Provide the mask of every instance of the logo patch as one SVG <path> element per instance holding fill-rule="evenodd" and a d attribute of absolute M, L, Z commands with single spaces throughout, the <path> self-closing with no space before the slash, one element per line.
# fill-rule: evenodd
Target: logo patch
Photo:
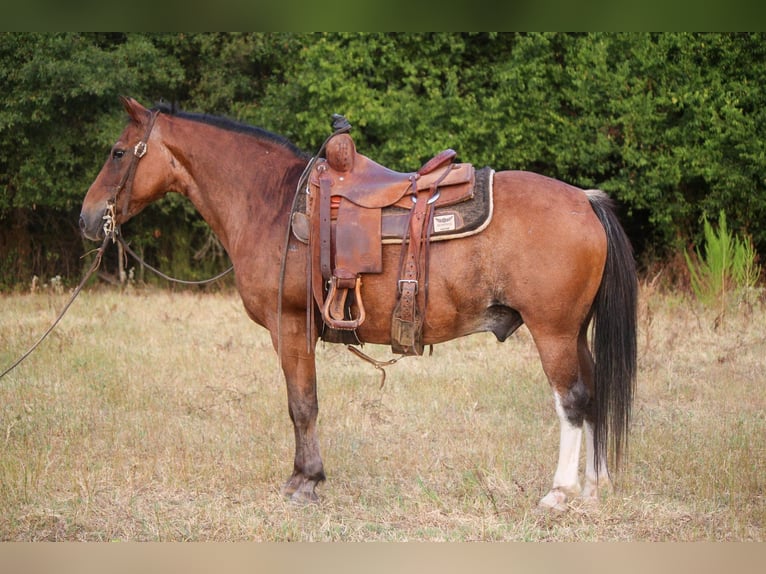
<path fill-rule="evenodd" d="M 440 232 L 451 231 L 456 229 L 455 214 L 447 214 L 445 215 L 435 215 L 433 221 L 433 232 Z"/>

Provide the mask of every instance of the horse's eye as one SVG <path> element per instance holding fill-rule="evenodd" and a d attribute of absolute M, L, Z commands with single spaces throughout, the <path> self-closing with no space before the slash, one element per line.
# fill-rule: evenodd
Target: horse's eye
<path fill-rule="evenodd" d="M 112 153 L 112 159 L 116 160 L 120 159 L 124 156 L 125 152 L 124 150 L 120 149 L 114 149 Z"/>

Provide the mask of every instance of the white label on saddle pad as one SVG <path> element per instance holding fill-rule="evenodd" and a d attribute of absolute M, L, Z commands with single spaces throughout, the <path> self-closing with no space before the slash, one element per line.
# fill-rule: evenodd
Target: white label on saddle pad
<path fill-rule="evenodd" d="M 440 232 L 452 231 L 456 229 L 456 223 L 454 214 L 449 214 L 445 215 L 435 215 L 433 221 L 433 232 L 439 233 Z"/>

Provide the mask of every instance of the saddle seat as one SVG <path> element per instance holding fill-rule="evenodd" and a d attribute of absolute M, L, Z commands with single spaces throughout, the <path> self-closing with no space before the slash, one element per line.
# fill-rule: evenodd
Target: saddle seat
<path fill-rule="evenodd" d="M 333 180 L 331 197 L 343 197 L 361 208 L 376 209 L 393 206 L 409 208 L 415 203 L 406 195 L 414 196 L 416 188 L 412 185 L 414 179 L 417 183 L 417 189 L 428 189 L 437 179 L 441 178 L 440 184 L 442 188 L 471 183 L 472 168 L 470 164 L 451 164 L 457 152 L 450 149 L 442 151 L 426 163 L 416 172 L 399 172 L 392 170 L 357 152 L 353 141 L 348 134 L 337 134 L 327 144 L 325 162 L 319 164 L 312 179 L 313 185 L 318 185 L 319 178 L 324 171 Z M 463 194 L 469 186 L 463 185 L 458 189 L 451 189 L 452 193 L 436 202 L 438 206 L 464 200 Z M 438 168 L 449 167 L 450 171 L 446 175 Z"/>
<path fill-rule="evenodd" d="M 363 274 L 382 273 L 382 209 L 394 206 L 408 211 L 409 224 L 405 226 L 402 239 L 402 267 L 397 285 L 392 290 L 404 305 L 404 319 L 397 310 L 392 320 L 392 346 L 394 351 L 406 354 L 422 354 L 422 345 L 418 344 L 419 333 L 422 328 L 422 314 L 418 307 L 418 283 L 426 268 L 424 257 L 430 233 L 431 218 L 435 207 L 464 201 L 472 196 L 474 181 L 474 168 L 469 164 L 452 164 L 457 152 L 450 149 L 442 151 L 415 172 L 402 173 L 390 169 L 357 152 L 350 134 L 340 132 L 328 140 L 324 159 L 318 160 L 309 177 L 308 213 L 311 275 L 310 286 L 326 327 L 341 331 L 355 331 L 366 319 L 361 287 Z"/>

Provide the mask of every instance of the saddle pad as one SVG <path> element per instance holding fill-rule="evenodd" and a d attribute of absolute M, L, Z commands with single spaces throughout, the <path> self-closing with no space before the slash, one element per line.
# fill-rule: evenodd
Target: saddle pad
<path fill-rule="evenodd" d="M 469 236 L 481 232 L 491 221 L 493 210 L 493 169 L 486 167 L 476 171 L 473 197 L 460 203 L 436 208 L 434 213 L 433 228 L 431 235 L 431 241 L 437 241 Z M 407 227 L 410 210 L 393 206 L 382 209 L 382 243 L 391 244 L 400 243 Z M 299 194 L 297 205 L 292 217 L 292 233 L 302 243 L 309 243 L 309 225 L 306 210 L 306 193 Z"/>

